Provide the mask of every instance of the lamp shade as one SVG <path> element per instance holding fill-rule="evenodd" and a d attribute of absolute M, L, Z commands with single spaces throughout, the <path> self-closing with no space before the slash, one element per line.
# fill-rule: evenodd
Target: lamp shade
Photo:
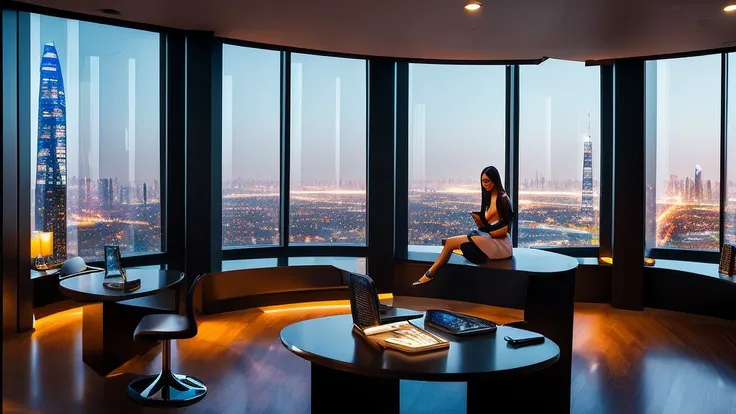
<path fill-rule="evenodd" d="M 53 232 L 39 232 L 40 248 L 40 252 L 42 256 L 47 256 L 53 254 Z"/>
<path fill-rule="evenodd" d="M 39 256 L 40 254 L 40 247 L 39 232 L 35 231 L 31 233 L 31 250 L 30 254 L 31 258 L 35 258 Z"/>

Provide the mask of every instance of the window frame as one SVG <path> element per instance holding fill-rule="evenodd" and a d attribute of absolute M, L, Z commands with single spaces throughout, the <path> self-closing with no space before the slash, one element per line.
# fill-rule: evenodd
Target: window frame
<path fill-rule="evenodd" d="M 367 239 L 368 225 L 368 202 L 366 190 L 366 242 L 362 244 L 330 243 L 316 243 L 302 244 L 289 242 L 290 230 L 291 150 L 291 70 L 292 54 L 303 54 L 315 56 L 359 60 L 363 61 L 366 67 L 366 164 L 365 173 L 367 182 L 369 167 L 368 163 L 369 117 L 368 106 L 370 102 L 369 84 L 368 80 L 370 73 L 369 57 L 351 54 L 331 53 L 270 45 L 219 37 L 215 40 L 222 46 L 226 45 L 246 48 L 275 51 L 280 52 L 280 153 L 279 240 L 278 244 L 266 245 L 222 246 L 223 260 L 238 260 L 254 258 L 275 257 L 344 256 L 366 257 L 369 248 Z"/>
<path fill-rule="evenodd" d="M 17 45 L 18 49 L 18 78 L 19 96 L 18 100 L 19 140 L 18 152 L 19 160 L 31 160 L 30 125 L 30 102 L 27 91 L 30 86 L 30 40 L 28 30 L 31 13 L 44 16 L 149 32 L 158 35 L 159 41 L 159 167 L 161 246 L 158 252 L 125 254 L 122 258 L 122 264 L 127 267 L 153 265 L 166 265 L 169 259 L 168 240 L 169 199 L 167 182 L 169 157 L 167 152 L 172 145 L 177 145 L 176 140 L 172 140 L 168 133 L 168 107 L 167 92 L 170 88 L 168 84 L 168 35 L 177 30 L 159 26 L 125 21 L 101 16 L 96 16 L 10 1 L 2 9 L 17 13 L 18 25 Z M 27 186 L 30 193 L 31 178 L 23 169 L 16 172 L 19 177 L 19 186 Z M 28 196 L 19 197 L 19 211 L 30 211 L 30 199 L 33 195 L 28 192 Z M 27 231 L 20 231 L 19 242 L 30 244 L 30 217 Z M 87 262 L 92 266 L 102 266 L 105 262 L 101 259 Z M 28 165 L 28 161 L 22 161 L 18 166 Z"/>
<path fill-rule="evenodd" d="M 727 203 L 727 170 L 728 112 L 728 62 L 729 48 L 718 51 L 708 51 L 648 57 L 644 61 L 660 61 L 673 59 L 714 55 L 720 55 L 721 59 L 720 70 L 720 127 L 719 186 L 720 193 L 719 208 L 719 246 L 717 250 L 690 249 L 671 247 L 651 247 L 645 256 L 656 259 L 687 261 L 709 263 L 718 263 L 725 240 L 725 226 L 726 216 L 725 211 Z M 647 161 L 656 160 L 656 153 L 654 154 L 645 154 Z M 645 234 L 645 229 L 641 231 Z"/>
<path fill-rule="evenodd" d="M 599 132 L 600 144 L 598 150 L 599 156 L 597 161 L 599 166 L 598 189 L 599 202 L 598 245 L 569 246 L 565 247 L 559 246 L 532 245 L 526 247 L 535 249 L 553 252 L 579 258 L 596 257 L 611 244 L 611 239 L 609 234 L 605 232 L 606 223 L 611 224 L 611 204 L 605 202 L 609 199 L 604 195 L 606 188 L 612 189 L 611 183 L 612 179 L 612 150 L 608 150 L 608 146 L 612 143 L 612 118 L 611 107 L 607 105 L 608 99 L 611 99 L 612 88 L 609 92 L 607 75 L 604 70 L 605 66 L 599 66 L 599 119 Z M 512 125 L 516 132 L 514 138 L 516 157 L 514 161 L 516 167 L 514 176 L 515 180 L 514 207 L 518 217 L 519 210 L 518 205 L 520 175 L 518 170 L 520 137 L 518 132 L 520 121 L 520 111 L 518 103 L 521 99 L 519 86 L 524 80 L 518 68 L 515 76 L 518 80 L 514 86 L 516 95 L 513 99 L 517 103 L 514 108 L 516 115 Z M 518 226 L 514 226 L 513 230 L 514 236 L 514 247 L 518 247 Z M 581 65 L 589 66 L 582 62 L 575 62 Z M 611 124 L 611 128 L 605 127 Z"/>
<path fill-rule="evenodd" d="M 611 206 L 605 203 L 609 196 L 604 197 L 604 188 L 612 189 L 612 169 L 605 166 L 612 166 L 611 150 L 604 155 L 603 148 L 612 145 L 612 131 L 603 131 L 605 126 L 613 124 L 613 115 L 611 111 L 606 111 L 612 101 L 612 77 L 605 72 L 605 67 L 601 66 L 600 88 L 601 112 L 601 136 L 600 179 L 599 246 L 564 247 L 542 246 L 531 246 L 530 248 L 558 253 L 574 257 L 598 257 L 602 247 L 609 250 L 612 242 L 610 231 L 604 231 L 604 226 L 610 226 L 612 215 Z M 511 195 L 514 210 L 518 212 L 519 178 L 519 84 L 524 81 L 520 76 L 520 65 L 538 65 L 544 62 L 546 58 L 538 60 L 512 63 L 500 62 L 506 67 L 505 128 L 505 165 L 504 184 Z M 397 78 L 397 108 L 407 108 L 407 111 L 396 111 L 405 114 L 396 118 L 403 122 L 397 126 L 396 159 L 405 161 L 406 166 L 397 170 L 396 183 L 408 182 L 408 95 L 409 83 L 408 64 L 403 74 L 400 69 Z M 397 184 L 395 220 L 397 222 L 395 258 L 401 260 L 409 259 L 420 260 L 427 254 L 411 252 L 408 247 L 408 187 Z M 518 226 L 513 226 L 511 235 L 513 247 L 518 247 Z M 487 66 L 489 62 L 475 62 L 471 64 Z M 430 62 L 434 64 L 456 64 L 449 62 Z M 406 63 L 426 63 L 426 62 L 407 60 Z"/>

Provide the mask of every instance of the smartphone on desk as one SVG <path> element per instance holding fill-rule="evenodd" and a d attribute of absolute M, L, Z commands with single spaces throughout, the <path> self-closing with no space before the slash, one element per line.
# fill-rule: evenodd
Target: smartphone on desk
<path fill-rule="evenodd" d="M 545 337 L 539 334 L 530 332 L 528 333 L 509 335 L 505 336 L 504 338 L 510 346 L 515 347 L 520 347 L 544 343 L 545 341 Z"/>

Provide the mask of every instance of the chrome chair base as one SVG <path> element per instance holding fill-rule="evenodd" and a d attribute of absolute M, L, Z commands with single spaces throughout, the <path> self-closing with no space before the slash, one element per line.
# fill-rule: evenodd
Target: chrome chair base
<path fill-rule="evenodd" d="M 206 386 L 197 378 L 185 375 L 172 373 L 170 370 L 164 370 L 157 375 L 153 375 L 141 377 L 133 381 L 128 385 L 127 392 L 130 398 L 143 405 L 173 407 L 179 407 L 189 405 L 197 402 L 203 399 L 207 392 Z"/>

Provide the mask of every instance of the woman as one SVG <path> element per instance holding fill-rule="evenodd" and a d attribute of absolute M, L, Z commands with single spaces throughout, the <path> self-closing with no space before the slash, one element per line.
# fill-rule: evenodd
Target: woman
<path fill-rule="evenodd" d="M 466 236 L 455 236 L 444 241 L 442 252 L 429 270 L 418 280 L 412 284 L 418 285 L 430 282 L 439 268 L 447 263 L 453 251 L 460 248 L 462 244 L 470 242 L 485 256 L 481 261 L 492 259 L 504 259 L 513 256 L 513 247 L 508 234 L 514 215 L 510 199 L 503 187 L 498 170 L 492 166 L 484 168 L 481 174 L 481 190 L 482 198 L 480 216 L 476 221 L 480 229 L 471 232 Z"/>

